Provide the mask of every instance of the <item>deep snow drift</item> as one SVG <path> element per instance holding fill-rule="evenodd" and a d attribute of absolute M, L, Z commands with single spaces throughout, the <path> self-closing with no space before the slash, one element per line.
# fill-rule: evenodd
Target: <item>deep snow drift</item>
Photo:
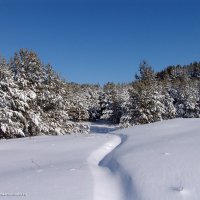
<path fill-rule="evenodd" d="M 184 199 L 199 200 L 200 198 L 200 134 L 200 119 L 175 119 L 146 125 L 137 126 L 127 129 L 115 130 L 115 127 L 99 125 L 93 125 L 92 131 L 95 132 L 114 130 L 113 135 L 107 134 L 76 135 L 56 136 L 46 136 L 9 140 L 0 140 L 1 165 L 0 170 L 0 199 L 4 199 L 53 200 L 57 199 L 82 200 L 178 200 Z"/>
<path fill-rule="evenodd" d="M 176 119 L 140 126 L 136 126 L 129 129 L 119 131 L 119 133 L 123 132 L 127 135 L 127 139 L 125 143 L 115 150 L 112 155 L 128 174 L 131 178 L 129 191 L 125 191 L 130 194 L 130 199 L 137 200 L 179 200 L 184 199 L 199 200 L 200 198 L 200 140 L 200 119 Z"/>

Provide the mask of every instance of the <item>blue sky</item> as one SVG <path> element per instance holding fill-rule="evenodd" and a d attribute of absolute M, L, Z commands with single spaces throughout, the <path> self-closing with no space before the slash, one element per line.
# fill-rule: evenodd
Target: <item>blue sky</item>
<path fill-rule="evenodd" d="M 44 63 L 51 63 L 56 71 L 60 72 L 62 76 L 68 81 L 72 81 L 80 83 L 104 83 L 109 81 L 118 82 L 128 82 L 132 80 L 140 62 L 144 59 L 148 61 L 156 71 L 173 64 L 187 64 L 194 61 L 200 61 L 200 14 L 198 1 L 170 0 L 131 0 L 84 0 L 56 0 L 0 0 L 0 54 L 8 58 L 21 48 L 27 48 L 36 51 Z"/>

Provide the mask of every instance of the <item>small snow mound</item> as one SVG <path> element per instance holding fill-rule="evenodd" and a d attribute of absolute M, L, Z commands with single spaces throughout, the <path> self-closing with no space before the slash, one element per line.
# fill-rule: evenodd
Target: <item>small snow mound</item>
<path fill-rule="evenodd" d="M 68 170 L 70 171 L 76 171 L 76 169 L 75 168 L 71 168 L 71 169 Z"/>
<path fill-rule="evenodd" d="M 180 192 L 181 195 L 185 196 L 189 195 L 189 191 L 183 188 Z"/>
<path fill-rule="evenodd" d="M 160 154 L 167 156 L 171 155 L 171 154 L 167 152 L 164 152 Z"/>
<path fill-rule="evenodd" d="M 176 187 L 171 187 L 170 189 L 175 192 L 178 192 L 181 196 L 186 197 L 190 194 L 189 190 L 186 189 L 181 185 Z"/>

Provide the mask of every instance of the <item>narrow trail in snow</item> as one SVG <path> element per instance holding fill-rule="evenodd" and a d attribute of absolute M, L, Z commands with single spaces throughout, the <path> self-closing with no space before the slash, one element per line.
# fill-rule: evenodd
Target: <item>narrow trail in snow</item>
<path fill-rule="evenodd" d="M 122 146 L 125 141 L 127 140 L 127 136 L 122 134 L 117 134 L 111 133 L 113 134 L 108 134 L 109 140 L 106 144 L 101 147 L 91 154 L 88 160 L 94 181 L 94 191 L 93 200 L 104 200 L 102 199 L 111 200 L 132 200 L 137 199 L 132 180 L 131 176 L 123 168 L 118 161 L 115 156 L 115 151 Z"/>
<path fill-rule="evenodd" d="M 134 191 L 134 187 L 133 183 L 132 178 L 124 168 L 123 168 L 115 157 L 114 155 L 116 150 L 127 140 L 127 136 L 122 134 L 119 134 L 116 136 L 120 137 L 121 141 L 119 145 L 118 145 L 109 153 L 99 162 L 99 166 L 101 167 L 108 168 L 110 171 L 115 177 L 119 184 L 119 189 L 121 192 L 120 199 L 123 200 L 132 200 L 136 199 L 136 192 Z"/>

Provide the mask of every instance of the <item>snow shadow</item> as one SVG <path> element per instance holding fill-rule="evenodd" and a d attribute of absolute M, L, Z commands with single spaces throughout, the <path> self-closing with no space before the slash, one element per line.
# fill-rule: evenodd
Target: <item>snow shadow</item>
<path fill-rule="evenodd" d="M 117 130 L 120 129 L 119 125 L 115 125 L 104 121 L 100 121 L 92 123 L 91 122 L 90 133 L 94 133 L 103 134 L 109 133 Z"/>
<path fill-rule="evenodd" d="M 108 168 L 112 173 L 114 176 L 119 177 L 120 181 L 121 188 L 123 193 L 123 200 L 129 200 L 138 199 L 137 197 L 137 193 L 134 188 L 135 188 L 133 183 L 132 178 L 126 171 L 119 163 L 115 158 L 113 155 L 118 148 L 127 140 L 127 136 L 122 134 L 117 135 L 121 138 L 121 142 L 113 151 L 108 154 L 99 162 L 99 166 Z"/>

